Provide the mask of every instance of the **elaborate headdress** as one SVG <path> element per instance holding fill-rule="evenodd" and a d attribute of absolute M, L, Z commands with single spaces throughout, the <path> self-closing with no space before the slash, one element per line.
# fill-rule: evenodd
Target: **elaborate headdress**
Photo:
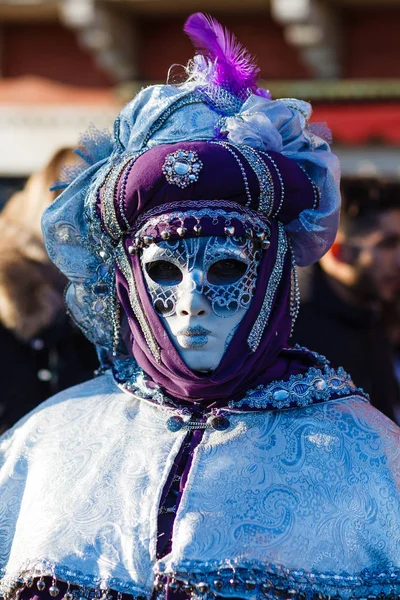
<path fill-rule="evenodd" d="M 243 395 L 249 387 L 302 371 L 305 356 L 285 349 L 299 306 L 294 264 L 307 265 L 319 259 L 333 242 L 337 228 L 339 207 L 339 174 L 337 158 L 331 153 L 327 142 L 315 133 L 309 123 L 311 105 L 295 99 L 271 100 L 268 93 L 256 85 L 258 71 L 248 54 L 220 24 L 200 13 L 190 16 L 184 27 L 199 51 L 187 68 L 187 79 L 183 84 L 152 86 L 141 91 L 116 118 L 113 142 L 95 136 L 91 145 L 97 161 L 72 182 L 45 214 L 43 224 L 49 255 L 71 281 L 66 296 L 68 308 L 89 338 L 105 351 L 119 355 L 125 351 L 121 339 L 149 378 L 149 388 L 158 386 L 175 398 L 212 401 Z M 248 236 L 258 243 L 262 252 L 257 287 L 250 307 L 216 371 L 211 376 L 192 373 L 180 359 L 148 298 L 138 255 L 141 247 L 158 241 L 205 235 Z M 117 376 L 126 383 L 136 366 L 130 357 L 122 364 L 116 360 Z M 121 304 L 128 326 L 120 328 L 119 316 Z"/>

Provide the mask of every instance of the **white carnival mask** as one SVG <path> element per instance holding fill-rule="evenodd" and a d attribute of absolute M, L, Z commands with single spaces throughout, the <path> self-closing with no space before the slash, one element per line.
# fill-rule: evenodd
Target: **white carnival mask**
<path fill-rule="evenodd" d="M 182 239 L 174 241 L 163 241 L 158 244 L 153 244 L 143 250 L 141 262 L 147 287 L 155 310 L 161 318 L 170 337 L 182 358 L 191 370 L 204 372 L 215 370 L 220 362 L 228 345 L 251 303 L 254 293 L 257 276 L 257 269 L 260 259 L 260 251 L 256 249 L 252 240 L 240 238 L 209 236 L 211 237 Z"/>

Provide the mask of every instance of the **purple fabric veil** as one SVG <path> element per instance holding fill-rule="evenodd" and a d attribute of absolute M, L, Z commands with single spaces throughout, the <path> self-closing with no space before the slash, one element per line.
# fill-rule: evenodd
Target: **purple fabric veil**
<path fill-rule="evenodd" d="M 128 165 L 119 178 L 112 195 L 115 209 L 121 228 L 125 227 L 124 249 L 129 260 L 142 310 L 160 351 L 161 360 L 157 360 L 151 351 L 140 321 L 135 314 L 126 273 L 117 268 L 117 293 L 129 323 L 132 353 L 138 363 L 154 382 L 174 398 L 201 402 L 210 405 L 241 397 L 251 388 L 303 371 L 309 364 L 309 359 L 290 358 L 281 350 L 286 346 L 292 323 L 290 311 L 292 263 L 290 249 L 282 250 L 282 238 L 278 242 L 280 227 L 276 220 L 270 220 L 256 212 L 261 192 L 259 179 L 244 158 L 239 162 L 226 148 L 205 142 L 187 142 L 155 147 Z M 225 211 L 229 218 L 227 203 L 245 220 L 251 215 L 263 219 L 270 232 L 270 247 L 264 250 L 259 269 L 256 291 L 250 307 L 240 324 L 217 369 L 211 375 L 195 373 L 188 368 L 179 355 L 154 309 L 146 288 L 138 254 L 130 254 L 128 249 L 140 228 L 140 235 L 144 234 L 152 216 L 158 213 L 166 223 L 172 237 L 177 236 L 176 230 L 168 222 L 168 217 L 180 207 L 182 213 L 198 206 Z M 315 200 L 313 188 L 308 178 L 296 164 L 278 153 L 274 158 L 275 167 L 270 170 L 274 192 L 273 211 L 280 207 L 280 215 L 291 219 L 306 207 L 312 207 Z M 179 149 L 196 152 L 203 165 L 198 180 L 182 188 L 168 182 L 162 169 L 167 157 Z M 256 319 L 262 311 L 271 277 L 280 279 L 271 299 L 268 323 L 255 350 L 250 347 L 248 340 Z M 213 230 L 211 221 L 205 215 L 201 235 L 221 235 L 221 231 Z M 161 240 L 162 228 L 149 231 L 155 241 Z M 248 207 L 249 191 L 253 203 Z M 270 158 L 266 155 L 262 158 L 268 164 Z M 283 204 L 281 200 L 283 186 L 285 191 Z M 246 173 L 246 182 L 243 176 L 243 167 Z"/>

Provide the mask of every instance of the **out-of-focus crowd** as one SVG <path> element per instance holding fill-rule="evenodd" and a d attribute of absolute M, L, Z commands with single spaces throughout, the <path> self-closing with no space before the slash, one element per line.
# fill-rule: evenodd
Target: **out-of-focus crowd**
<path fill-rule="evenodd" d="M 41 217 L 44 210 L 57 196 L 57 192 L 50 192 L 50 186 L 62 178 L 63 170 L 74 164 L 77 158 L 70 149 L 60 149 L 46 166 L 27 180 L 24 188 L 11 196 L 0 213 L 0 433 L 12 425 L 41 402 L 55 393 L 92 377 L 98 363 L 96 351 L 80 332 L 66 313 L 64 301 L 64 290 L 68 282 L 48 258 L 41 230 Z"/>
<path fill-rule="evenodd" d="M 330 251 L 316 265 L 298 270 L 301 295 L 301 309 L 291 341 L 325 355 L 335 367 L 341 366 L 352 375 L 354 382 L 368 393 L 373 404 L 392 419 L 400 422 L 400 182 L 361 178 L 345 178 L 342 183 L 342 215 L 338 235 Z M 96 351 L 80 332 L 66 313 L 63 296 L 67 282 L 48 258 L 43 241 L 40 224 L 42 212 L 58 193 L 48 191 L 52 184 L 61 178 L 62 169 L 74 163 L 76 157 L 70 149 L 61 149 L 43 169 L 29 178 L 23 190 L 12 195 L 0 213 L 0 432 L 7 429 L 43 400 L 61 390 L 92 377 L 98 363 Z"/>

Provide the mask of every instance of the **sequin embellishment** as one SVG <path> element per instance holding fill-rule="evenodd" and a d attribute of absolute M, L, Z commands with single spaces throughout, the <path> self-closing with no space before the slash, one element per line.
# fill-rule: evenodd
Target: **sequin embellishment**
<path fill-rule="evenodd" d="M 197 153 L 193 151 L 179 150 L 171 154 L 167 155 L 162 170 L 169 184 L 176 185 L 181 188 L 184 188 L 198 180 L 203 164 L 199 159 Z"/>

